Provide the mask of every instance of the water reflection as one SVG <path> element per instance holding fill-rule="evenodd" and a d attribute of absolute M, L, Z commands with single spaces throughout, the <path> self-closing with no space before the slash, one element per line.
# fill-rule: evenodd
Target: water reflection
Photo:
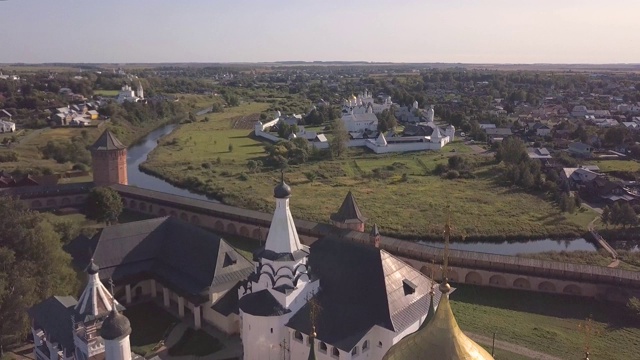
<path fill-rule="evenodd" d="M 169 124 L 153 131 L 146 136 L 139 142 L 132 146 L 128 150 L 127 163 L 128 181 L 129 185 L 137 186 L 138 187 L 195 199 L 215 201 L 206 197 L 206 196 L 190 192 L 189 190 L 179 188 L 168 183 L 163 180 L 144 173 L 139 169 L 139 165 L 146 161 L 149 153 L 155 149 L 158 145 L 158 140 L 163 137 L 171 133 L 178 126 L 175 124 Z"/>
<path fill-rule="evenodd" d="M 550 251 L 596 251 L 597 249 L 595 245 L 583 238 L 578 239 L 558 240 L 547 239 L 539 240 L 533 240 L 522 242 L 484 243 L 478 242 L 454 242 L 450 244 L 450 249 L 462 250 L 486 253 L 506 255 L 514 255 L 526 253 L 536 253 Z M 419 243 L 440 248 L 444 247 L 444 243 L 436 242 L 420 241 Z"/>

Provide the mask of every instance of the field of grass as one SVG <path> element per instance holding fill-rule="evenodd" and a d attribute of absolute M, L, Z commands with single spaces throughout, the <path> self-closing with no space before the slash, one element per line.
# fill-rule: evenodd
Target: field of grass
<path fill-rule="evenodd" d="M 182 338 L 172 347 L 168 351 L 169 356 L 206 356 L 222 349 L 223 347 L 222 343 L 217 339 L 211 336 L 202 330 L 194 330 L 190 328 L 185 331 L 185 332 Z"/>
<path fill-rule="evenodd" d="M 109 97 L 115 97 L 118 95 L 119 91 L 117 90 L 94 90 L 94 95 Z"/>
<path fill-rule="evenodd" d="M 588 164 L 593 165 L 597 165 L 603 173 L 604 172 L 618 171 L 635 172 L 640 171 L 640 163 L 634 160 L 593 160 L 588 162 Z"/>
<path fill-rule="evenodd" d="M 352 189 L 370 225 L 377 221 L 384 233 L 392 235 L 401 234 L 414 237 L 441 236 L 441 227 L 445 221 L 444 207 L 451 206 L 457 234 L 468 236 L 517 237 L 580 236 L 596 214 L 586 209 L 574 214 L 563 214 L 552 204 L 543 198 L 500 185 L 496 165 L 481 163 L 475 173 L 476 179 L 445 180 L 431 174 L 437 164 L 446 163 L 448 155 L 458 154 L 482 161 L 470 154 L 467 146 L 459 142 L 440 152 L 429 152 L 387 155 L 376 155 L 361 151 L 353 151 L 349 159 L 334 161 L 328 160 L 290 167 L 285 177 L 293 189 L 291 207 L 295 217 L 326 222 L 330 214 L 338 209 L 347 192 Z M 266 143 L 250 137 L 251 129 L 233 129 L 234 119 L 263 111 L 267 104 L 253 103 L 230 109 L 222 114 L 208 114 L 210 121 L 185 124 L 163 140 L 144 165 L 144 169 L 168 179 L 172 182 L 213 195 L 229 204 L 271 212 L 273 206 L 272 189 L 280 177 L 278 171 L 267 169 L 251 174 L 246 165 L 248 160 L 262 160 Z M 314 181 L 308 181 L 307 173 L 315 173 Z M 231 143 L 234 151 L 228 151 Z"/>
<path fill-rule="evenodd" d="M 143 356 L 150 353 L 159 342 L 164 340 L 169 331 L 178 321 L 168 313 L 153 303 L 147 303 L 129 307 L 124 311 L 124 315 L 129 319 L 131 323 L 132 333 L 130 339 L 132 351 Z"/>
<path fill-rule="evenodd" d="M 57 128 L 47 128 L 35 130 L 29 130 L 12 149 L 0 148 L 0 152 L 7 151 L 15 151 L 18 155 L 18 161 L 14 162 L 0 163 L 0 170 L 12 170 L 18 167 L 23 169 L 34 168 L 49 168 L 55 172 L 61 172 L 70 170 L 73 164 L 68 163 L 64 164 L 60 164 L 51 159 L 43 159 L 39 149 L 51 141 L 69 140 L 75 136 L 81 136 L 83 130 L 86 131 L 90 142 L 94 141 L 101 134 L 102 130 L 95 127 L 82 128 L 72 127 L 61 127 Z"/>
<path fill-rule="evenodd" d="M 590 316 L 595 333 L 590 344 L 592 359 L 613 360 L 637 359 L 637 352 L 640 347 L 640 328 L 638 322 L 630 319 L 623 305 L 608 304 L 589 299 L 505 289 L 486 288 L 467 285 L 457 285 L 457 290 L 451 294 L 452 309 L 460 326 L 463 330 L 490 337 L 496 331 L 497 339 L 505 341 L 565 359 L 580 359 L 584 352 L 584 336 L 579 327 Z"/>

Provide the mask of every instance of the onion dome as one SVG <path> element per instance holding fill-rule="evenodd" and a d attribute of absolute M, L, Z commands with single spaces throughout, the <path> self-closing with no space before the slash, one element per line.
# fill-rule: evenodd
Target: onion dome
<path fill-rule="evenodd" d="M 427 359 L 450 360 L 494 360 L 492 356 L 480 346 L 465 335 L 460 329 L 451 309 L 448 294 L 451 288 L 446 281 L 439 288 L 443 295 L 432 319 L 417 331 L 409 335 L 393 346 L 389 350 L 382 360 L 414 360 Z"/>
<path fill-rule="evenodd" d="M 86 271 L 89 275 L 94 275 L 98 273 L 100 268 L 97 266 L 92 258 L 89 265 L 87 266 Z"/>
<path fill-rule="evenodd" d="M 110 313 L 102 324 L 100 332 L 100 336 L 105 340 L 113 340 L 120 339 L 131 334 L 131 329 L 130 322 L 127 317 L 120 313 L 114 309 Z"/>
<path fill-rule="evenodd" d="M 282 176 L 281 181 L 274 189 L 274 197 L 279 199 L 283 199 L 287 198 L 291 196 L 291 189 L 289 185 L 285 183 L 284 178 L 284 173 L 282 173 Z"/>

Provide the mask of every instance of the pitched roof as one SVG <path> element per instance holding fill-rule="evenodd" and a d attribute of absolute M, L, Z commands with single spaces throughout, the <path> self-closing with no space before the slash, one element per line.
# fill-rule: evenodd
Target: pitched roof
<path fill-rule="evenodd" d="M 333 238 L 324 238 L 317 241 L 312 245 L 309 260 L 310 267 L 320 279 L 321 290 L 315 296 L 321 308 L 316 324 L 317 339 L 323 341 L 346 351 L 350 351 L 372 327 L 377 325 L 396 332 L 402 331 L 425 315 L 428 310 L 431 281 L 418 271 L 384 251 L 373 247 Z M 311 331 L 310 305 L 306 304 L 292 318 L 286 326 L 307 334 Z M 404 279 L 413 285 L 412 293 L 407 293 Z M 440 293 L 436 292 L 436 301 L 439 301 Z"/>
<path fill-rule="evenodd" d="M 126 148 L 126 146 L 121 143 L 109 130 L 105 130 L 95 143 L 91 147 L 92 150 L 99 151 L 117 150 Z"/>
<path fill-rule="evenodd" d="M 28 310 L 28 314 L 34 322 L 34 328 L 38 328 L 43 329 L 47 337 L 50 342 L 56 342 L 68 351 L 74 351 L 74 343 L 72 329 L 71 316 L 74 314 L 73 309 L 77 302 L 72 296 L 53 296 L 35 305 Z"/>
<path fill-rule="evenodd" d="M 256 316 L 274 316 L 283 315 L 291 312 L 291 310 L 283 307 L 280 303 L 267 289 L 262 289 L 264 290 L 249 294 L 241 298 L 238 305 L 243 312 Z"/>
<path fill-rule="evenodd" d="M 199 298 L 209 287 L 238 281 L 246 278 L 252 271 L 254 265 L 239 254 L 220 237 L 201 228 L 171 217 L 165 217 L 110 226 L 96 235 L 94 258 L 96 263 L 101 267 L 100 278 L 112 278 L 116 281 L 126 281 L 131 278 L 150 277 L 160 280 L 177 292 L 193 299 Z M 79 247 L 74 247 L 78 253 L 72 256 L 84 256 L 87 250 Z"/>
<path fill-rule="evenodd" d="M 367 219 L 363 216 L 351 191 L 349 191 L 337 213 L 332 214 L 330 218 L 334 221 L 339 222 L 347 223 L 360 222 L 364 223 Z"/>

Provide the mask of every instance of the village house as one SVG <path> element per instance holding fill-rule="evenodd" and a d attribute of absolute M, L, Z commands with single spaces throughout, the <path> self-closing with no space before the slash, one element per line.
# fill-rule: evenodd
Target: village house
<path fill-rule="evenodd" d="M 581 186 L 603 175 L 583 167 L 579 167 L 577 168 L 563 168 L 561 173 L 560 173 L 563 183 L 568 186 L 569 189 L 577 189 Z"/>
<path fill-rule="evenodd" d="M 585 144 L 581 142 L 574 142 L 569 144 L 568 148 L 568 152 L 572 155 L 578 157 L 586 158 L 590 158 L 593 154 L 594 148 L 590 145 Z"/>
<path fill-rule="evenodd" d="M 510 128 L 486 128 L 485 131 L 489 140 L 492 141 L 502 141 L 503 139 L 513 135 L 512 129 Z"/>
<path fill-rule="evenodd" d="M 550 153 L 546 148 L 527 148 L 527 153 L 530 159 L 537 159 L 543 161 L 543 162 L 549 159 L 552 159 L 553 157 Z"/>

